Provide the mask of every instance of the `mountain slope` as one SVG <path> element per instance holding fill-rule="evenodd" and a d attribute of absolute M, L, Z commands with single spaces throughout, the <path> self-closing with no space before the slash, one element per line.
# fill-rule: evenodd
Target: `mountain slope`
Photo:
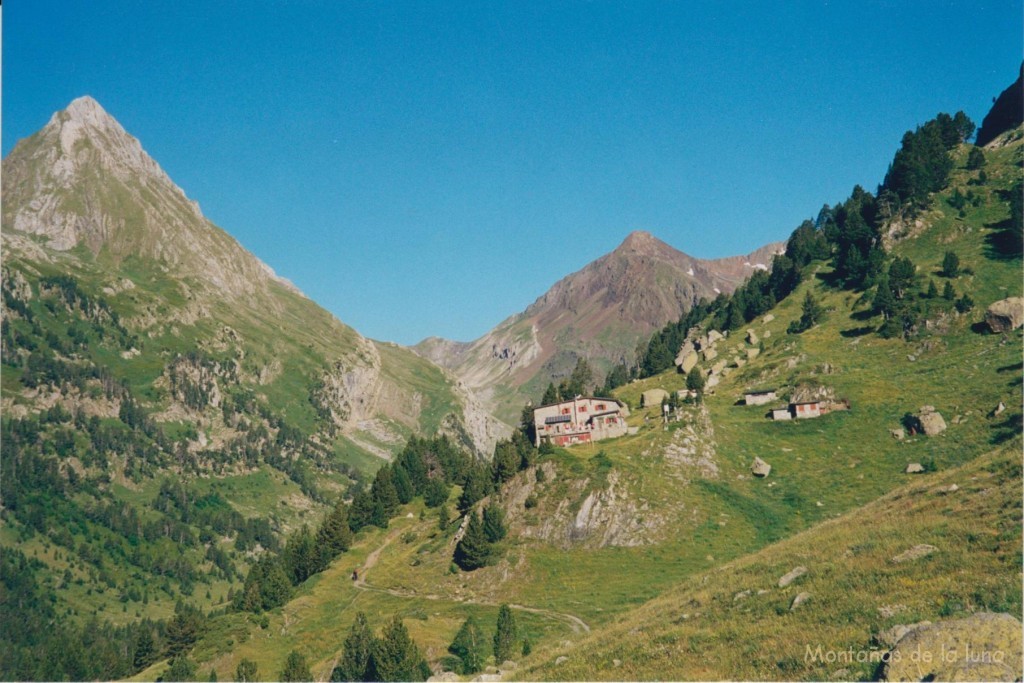
<path fill-rule="evenodd" d="M 490 454 L 495 436 L 493 423 L 444 370 L 406 349 L 366 339 L 312 302 L 207 219 L 125 130 L 92 99 L 83 97 L 53 116 L 44 129 L 19 143 L 3 162 L 2 285 L 0 487 L 0 554 L 32 556 L 11 578 L 3 565 L 0 580 L 9 590 L 19 575 L 37 583 L 49 604 L 75 629 L 79 615 L 97 615 L 115 625 L 168 617 L 183 598 L 207 611 L 237 589 L 251 562 L 375 470 L 413 435 L 444 432 L 468 448 Z M 0 667 L 15 679 L 65 677 L 67 669 L 34 669 L 38 657 L 26 656 L 17 663 L 0 658 Z M 43 639 L 51 616 L 34 612 L 23 616 Z M 0 590 L 5 632 L 11 632 L 6 592 Z"/>
<path fill-rule="evenodd" d="M 637 343 L 668 322 L 676 320 L 701 298 L 713 299 L 721 292 L 730 292 L 758 268 L 768 268 L 775 253 L 781 251 L 782 243 L 770 244 L 748 255 L 714 260 L 694 259 L 645 232 L 632 232 L 617 249 L 564 278 L 521 313 L 508 318 L 484 336 L 466 344 L 431 337 L 414 347 L 421 354 L 451 370 L 505 421 L 514 422 L 526 401 L 538 398 L 548 381 L 568 375 L 578 358 L 586 358 L 603 371 L 618 363 L 632 364 Z"/>
<path fill-rule="evenodd" d="M 305 427 L 312 427 L 320 412 L 339 431 L 358 435 L 361 423 L 384 419 L 388 428 L 377 425 L 373 432 L 388 432 L 395 439 L 410 431 L 438 429 L 448 413 L 460 413 L 465 400 L 445 377 L 408 352 L 371 342 L 330 316 L 208 220 L 124 129 L 92 99 L 84 96 L 54 116 L 40 132 L 20 142 L 4 162 L 4 227 L 5 264 L 25 272 L 74 272 L 100 287 L 132 331 L 150 341 L 147 346 L 187 347 L 176 342 L 186 334 L 181 328 L 193 328 L 198 346 L 234 347 L 242 371 L 269 395 L 291 390 L 299 379 L 320 390 L 293 396 L 285 414 Z M 490 438 L 480 424 L 479 445 L 486 451 Z"/>

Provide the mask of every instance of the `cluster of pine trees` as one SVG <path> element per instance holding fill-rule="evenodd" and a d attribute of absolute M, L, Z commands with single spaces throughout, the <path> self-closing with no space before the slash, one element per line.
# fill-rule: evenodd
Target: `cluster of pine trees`
<path fill-rule="evenodd" d="M 400 617 L 396 616 L 386 624 L 379 636 L 375 636 L 370 628 L 365 614 L 359 611 L 344 643 L 341 659 L 331 674 L 330 681 L 424 681 L 432 674 L 422 653 L 410 636 Z M 283 678 L 281 680 L 301 680 Z"/>
<path fill-rule="evenodd" d="M 730 295 L 721 295 L 712 301 L 701 300 L 678 321 L 655 333 L 637 358 L 640 376 L 651 376 L 670 368 L 690 329 L 703 324 L 709 329 L 735 330 L 773 307 L 798 287 L 811 261 L 832 260 L 831 284 L 837 288 L 862 291 L 874 289 L 881 302 L 875 309 L 887 317 L 878 331 L 887 336 L 916 329 L 929 307 L 908 304 L 936 298 L 924 292 L 907 300 L 904 287 L 894 290 L 894 278 L 902 285 L 908 265 L 891 263 L 882 242 L 882 228 L 891 221 L 912 217 L 926 205 L 929 195 L 947 187 L 954 162 L 950 152 L 972 136 L 975 124 L 961 111 L 952 116 L 944 113 L 905 135 L 876 196 L 857 185 L 847 200 L 834 207 L 824 206 L 814 221 L 806 220 L 790 235 L 785 253 L 774 258 L 770 272 L 758 271 Z M 803 303 L 801 318 L 790 327 L 790 333 L 800 333 L 818 323 L 823 313 L 819 304 L 809 295 Z M 968 155 L 967 170 L 978 171 L 977 184 L 984 184 L 984 152 L 975 146 Z M 953 294 L 958 312 L 970 309 L 971 301 Z M 1021 201 L 1019 196 L 1010 199 L 1011 213 Z M 981 199 L 964 195 L 963 203 Z M 889 304 L 890 292 L 894 302 L 905 301 L 902 305 Z M 1019 226 L 1021 221 L 1011 218 L 1011 226 Z M 950 301 L 948 288 L 941 298 Z"/>
<path fill-rule="evenodd" d="M 524 656 L 530 653 L 531 647 L 529 640 L 520 638 L 519 629 L 511 608 L 507 605 L 502 605 L 499 609 L 493 637 L 487 639 L 477 619 L 471 616 L 463 623 L 448 649 L 455 659 L 446 663 L 450 668 L 460 675 L 470 675 L 481 671 L 485 666 L 489 653 L 493 653 L 495 665 L 499 666 L 513 657 L 519 650 Z"/>

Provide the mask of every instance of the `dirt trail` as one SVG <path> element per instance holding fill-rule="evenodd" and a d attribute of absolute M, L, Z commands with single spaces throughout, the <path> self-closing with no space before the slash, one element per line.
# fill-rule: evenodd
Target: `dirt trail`
<path fill-rule="evenodd" d="M 357 578 L 353 583 L 354 587 L 361 590 L 383 593 L 402 598 L 417 598 L 429 600 L 442 600 L 495 607 L 500 606 L 496 603 L 469 599 L 450 598 L 429 594 L 420 594 L 415 591 L 376 587 L 366 583 L 366 577 L 369 571 L 376 565 L 381 553 L 399 534 L 401 530 L 397 530 L 388 535 L 380 546 L 367 555 L 366 559 L 362 566 L 358 569 Z M 509 604 L 509 608 L 538 615 L 568 623 L 575 633 L 590 632 L 590 627 L 579 617 L 571 614 L 558 612 L 551 610 L 514 604 Z"/>

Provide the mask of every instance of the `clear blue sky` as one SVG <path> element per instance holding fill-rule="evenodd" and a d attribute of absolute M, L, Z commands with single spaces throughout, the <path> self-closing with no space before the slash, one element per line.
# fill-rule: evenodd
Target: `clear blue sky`
<path fill-rule="evenodd" d="M 1021 0 L 846 2 L 397 2 L 8 0 L 3 13 L 3 154 L 78 95 L 91 94 L 132 133 L 210 218 L 338 317 L 368 336 L 412 344 L 428 334 L 470 340 L 531 302 L 557 280 L 614 248 L 631 230 L 642 229 L 697 257 L 716 257 L 746 252 L 784 237 L 804 218 L 845 197 L 857 182 L 874 191 L 905 131 L 941 112 L 963 109 L 979 124 L 994 97 L 1015 79 L 1022 57 Z"/>

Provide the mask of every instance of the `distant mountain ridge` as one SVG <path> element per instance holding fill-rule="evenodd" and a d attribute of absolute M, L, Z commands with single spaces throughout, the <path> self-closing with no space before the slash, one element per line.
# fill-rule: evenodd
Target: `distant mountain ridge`
<path fill-rule="evenodd" d="M 413 348 L 432 361 L 452 370 L 501 419 L 513 421 L 524 403 L 539 394 L 550 380 L 568 375 L 578 357 L 586 357 L 603 371 L 618 363 L 633 363 L 637 344 L 666 323 L 677 320 L 701 298 L 714 299 L 719 293 L 730 293 L 757 269 L 769 269 L 772 257 L 784 249 L 784 243 L 771 243 L 747 255 L 711 260 L 693 258 L 644 231 L 634 231 L 613 251 L 559 281 L 521 313 L 511 316 L 481 338 L 471 342 L 455 342 L 438 338 L 425 339 Z"/>

